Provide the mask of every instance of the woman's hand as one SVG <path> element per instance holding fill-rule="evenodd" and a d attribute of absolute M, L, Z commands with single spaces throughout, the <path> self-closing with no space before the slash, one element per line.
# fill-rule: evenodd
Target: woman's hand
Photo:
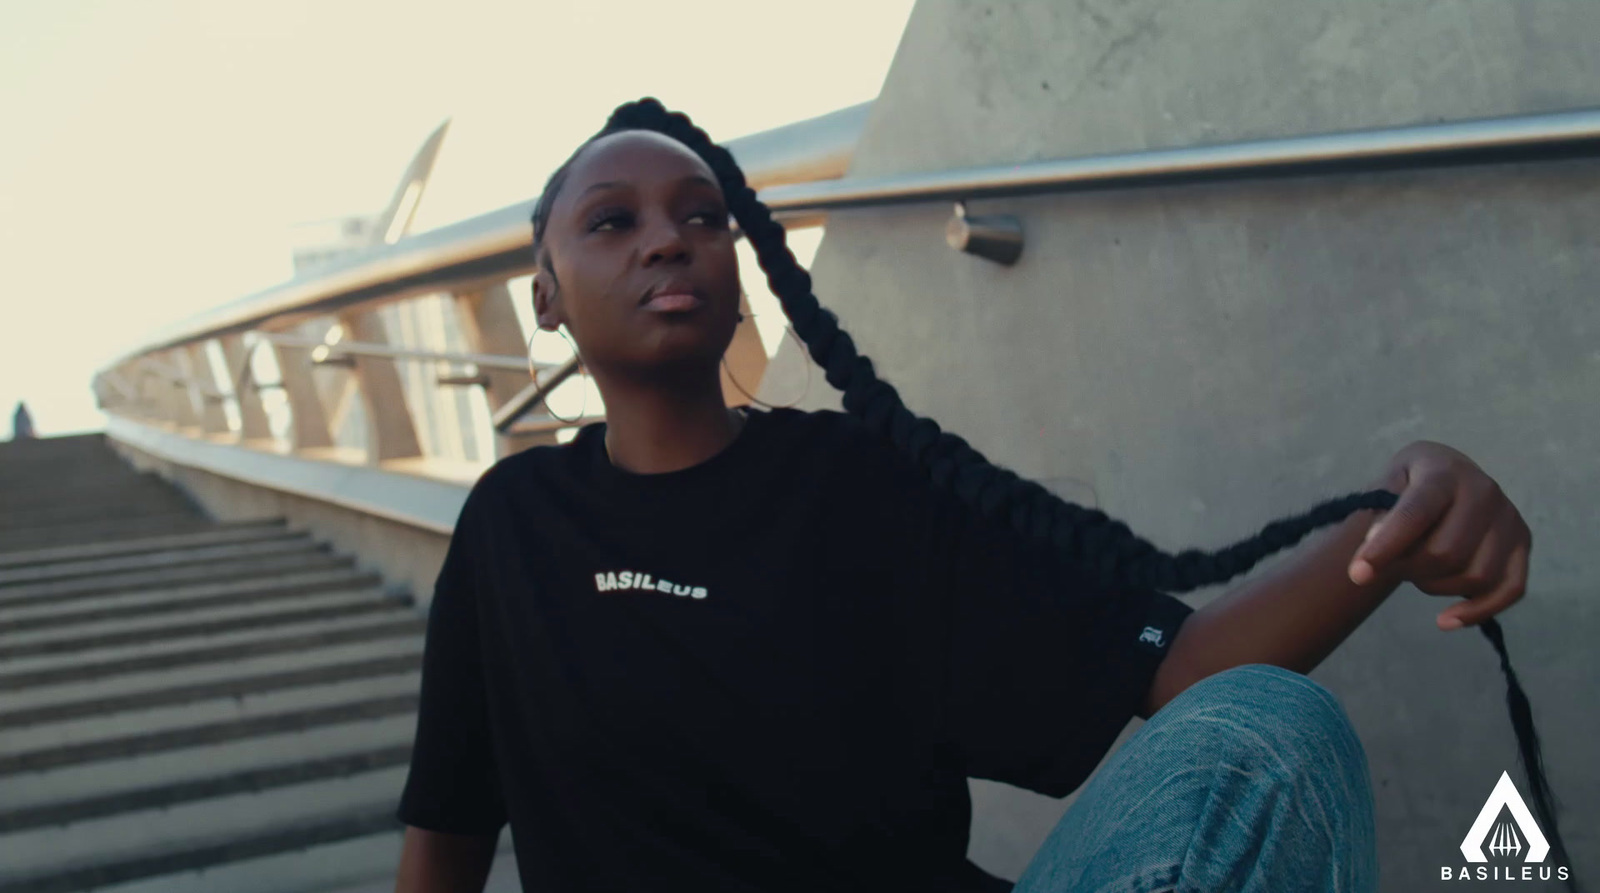
<path fill-rule="evenodd" d="M 1477 624 L 1511 606 L 1525 594 L 1532 532 L 1497 483 L 1463 453 L 1438 443 L 1417 440 L 1397 453 L 1390 463 L 1382 487 L 1400 495 L 1393 509 L 1379 514 L 1349 566 L 1349 577 L 1360 586 L 1380 575 L 1393 575 L 1397 582 L 1410 582 L 1427 594 L 1465 596 L 1468 600 L 1448 607 L 1436 618 L 1439 628 L 1446 631 Z"/>

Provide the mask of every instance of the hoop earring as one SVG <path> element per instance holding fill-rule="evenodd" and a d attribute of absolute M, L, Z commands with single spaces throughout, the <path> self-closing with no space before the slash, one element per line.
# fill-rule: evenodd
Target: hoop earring
<path fill-rule="evenodd" d="M 809 392 L 812 376 L 812 364 L 804 344 L 793 330 L 792 325 L 786 325 L 786 336 L 793 335 L 796 342 L 800 347 L 806 370 L 806 382 L 801 394 L 796 400 L 781 407 L 766 403 L 758 399 L 743 388 L 734 377 L 726 361 L 726 353 L 722 358 L 722 366 L 729 380 L 737 390 L 753 402 L 768 409 L 785 408 L 791 408 L 797 405 Z"/>
<path fill-rule="evenodd" d="M 566 423 L 573 423 L 584 417 L 587 406 L 587 398 L 588 388 L 584 386 L 582 401 L 578 415 L 571 419 L 565 418 L 554 413 L 546 400 L 541 400 L 546 414 L 559 421 Z M 531 350 L 532 342 L 543 329 L 537 325 L 527 340 L 526 350 L 530 377 L 534 382 L 539 381 L 534 367 Z M 554 331 L 568 343 L 579 362 L 579 375 L 583 375 L 584 365 L 575 345 L 571 340 L 561 329 L 557 327 Z"/>

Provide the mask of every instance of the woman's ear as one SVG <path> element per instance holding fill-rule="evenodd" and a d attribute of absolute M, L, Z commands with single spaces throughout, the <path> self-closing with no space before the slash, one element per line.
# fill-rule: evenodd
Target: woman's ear
<path fill-rule="evenodd" d="M 534 275 L 532 286 L 535 315 L 538 327 L 550 330 L 556 330 L 562 321 L 556 290 L 551 285 L 552 276 L 549 271 L 542 267 Z"/>

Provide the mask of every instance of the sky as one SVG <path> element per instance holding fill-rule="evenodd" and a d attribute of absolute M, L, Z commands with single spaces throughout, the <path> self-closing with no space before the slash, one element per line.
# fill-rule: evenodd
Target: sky
<path fill-rule="evenodd" d="M 451 126 L 415 228 L 443 225 L 535 196 L 547 175 L 620 104 L 651 94 L 723 141 L 873 99 L 886 76 L 912 5 L 911 0 L 771 2 L 439 2 L 307 0 L 0 0 L 0 347 L 0 429 L 9 437 L 11 409 L 25 399 L 40 435 L 101 429 L 89 385 L 93 373 L 146 331 L 291 278 L 290 247 L 307 222 L 380 210 L 424 138 L 446 118 Z"/>

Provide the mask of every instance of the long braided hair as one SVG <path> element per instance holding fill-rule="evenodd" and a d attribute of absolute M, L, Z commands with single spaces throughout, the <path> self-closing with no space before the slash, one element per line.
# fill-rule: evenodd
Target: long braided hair
<path fill-rule="evenodd" d="M 870 359 L 860 354 L 834 313 L 821 306 L 811 289 L 811 278 L 787 246 L 786 232 L 749 185 L 731 153 L 715 143 L 683 113 L 669 112 L 656 98 L 648 97 L 617 107 L 602 129 L 579 146 L 549 179 L 533 210 L 533 256 L 553 274 L 541 250 L 552 206 L 582 148 L 603 137 L 628 130 L 648 130 L 674 138 L 699 156 L 715 174 L 733 216 L 752 246 L 771 290 L 829 384 L 842 392 L 844 409 L 911 456 L 938 486 L 947 487 L 984 516 L 1003 521 L 1026 539 L 1052 547 L 1105 590 L 1151 588 L 1178 593 L 1192 591 L 1245 574 L 1267 557 L 1295 545 L 1314 530 L 1341 521 L 1357 510 L 1393 508 L 1399 497 L 1385 490 L 1355 493 L 1325 501 L 1305 513 L 1269 523 L 1255 535 L 1215 552 L 1191 549 L 1168 555 L 1108 514 L 1064 500 L 1041 485 L 989 461 L 961 437 L 910 411 L 890 384 L 877 377 Z M 1530 704 L 1511 665 L 1499 623 L 1491 617 L 1477 625 L 1497 653 L 1506 680 L 1508 709 L 1536 810 L 1559 858 L 1567 854 L 1555 822 L 1557 803 L 1549 787 Z"/>

